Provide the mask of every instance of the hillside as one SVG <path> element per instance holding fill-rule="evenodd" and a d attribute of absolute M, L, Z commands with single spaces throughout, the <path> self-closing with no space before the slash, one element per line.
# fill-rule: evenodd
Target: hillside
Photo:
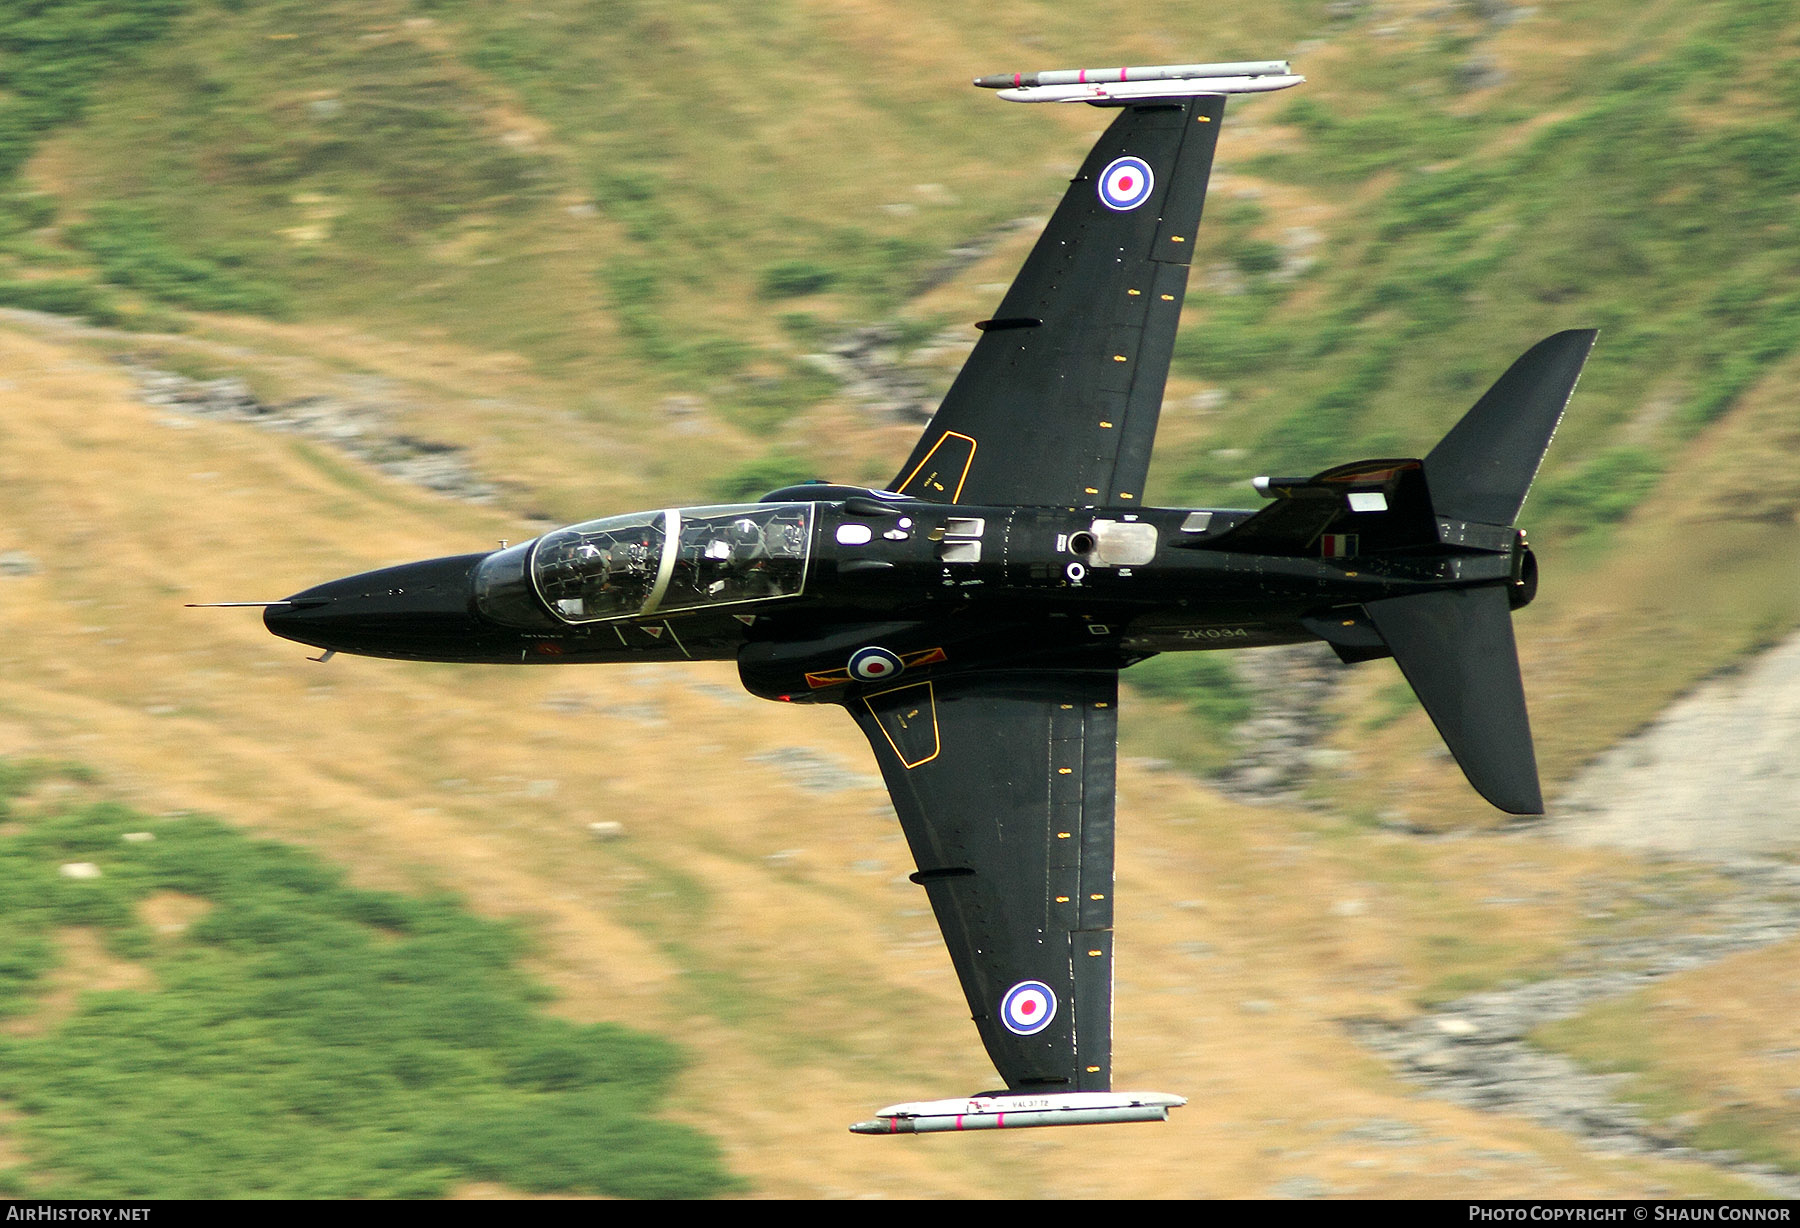
<path fill-rule="evenodd" d="M 830 712 L 790 712 L 743 697 L 730 668 L 518 674 L 339 659 L 318 667 L 232 611 L 182 611 L 182 601 L 276 597 L 328 576 L 528 536 L 545 522 L 697 500 L 812 475 L 882 482 L 918 430 L 815 358 L 864 326 L 885 326 L 893 365 L 928 390 L 942 386 L 1050 207 L 1105 115 L 1086 108 L 1007 108 L 962 82 L 994 68 L 1290 55 L 1310 82 L 1291 96 L 1232 103 L 1154 477 L 1153 499 L 1249 503 L 1248 475 L 1425 448 L 1520 350 L 1562 326 L 1605 330 L 1525 519 L 1546 567 L 1543 594 L 1518 625 L 1550 792 L 1693 685 L 1800 626 L 1800 484 L 1791 475 L 1800 369 L 1799 93 L 1785 74 L 1800 28 L 1781 3 L 1261 3 L 1221 20 L 1175 3 L 1017 6 L 977 24 L 951 4 L 876 5 L 676 3 L 168 0 L 106 25 L 102 3 L 48 0 L 0 19 L 0 302 L 54 313 L 0 319 L 0 586 L 0 750 L 89 764 L 107 788 L 155 815 L 197 810 L 320 852 L 364 888 L 454 890 L 482 913 L 526 922 L 561 1016 L 654 1029 L 689 1052 L 669 1113 L 713 1135 L 757 1195 L 1587 1195 L 1750 1191 L 1711 1160 L 1594 1152 L 1562 1130 L 1421 1098 L 1346 1031 L 1344 1020 L 1404 1021 L 1473 990 L 1554 976 L 1649 929 L 1687 932 L 1747 888 L 1710 868 L 1492 827 L 1385 662 L 1351 671 L 1326 702 L 1332 756 L 1301 806 L 1245 807 L 1203 779 L 1242 704 L 1186 710 L 1184 684 L 1241 685 L 1207 664 L 1146 667 L 1157 696 L 1126 705 L 1122 774 L 1117 1079 L 1192 1096 L 1168 1128 L 891 1145 L 842 1132 L 867 1109 L 912 1094 L 957 1094 L 990 1078 L 860 736 Z M 1619 1036 L 1657 1083 L 1659 1130 L 1800 1169 L 1800 1124 L 1774 1054 L 1800 1043 L 1782 994 L 1746 995 L 1717 1029 L 1705 1004 L 1792 955 L 1794 939 L 1685 976 L 1555 1042 L 1604 1064 Z M 448 447 L 498 493 L 479 505 L 408 486 L 328 440 L 148 405 L 133 368 L 242 378 L 266 404 L 324 397 L 383 438 Z M 29 1192 L 33 1152 L 15 1109 L 0 1104 L 0 1170 Z"/>

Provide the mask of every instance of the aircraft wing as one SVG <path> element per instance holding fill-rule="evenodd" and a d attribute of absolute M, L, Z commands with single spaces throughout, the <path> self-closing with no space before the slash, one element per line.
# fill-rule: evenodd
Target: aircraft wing
<path fill-rule="evenodd" d="M 919 870 L 913 877 L 927 892 L 983 1042 L 1008 1088 L 1017 1091 L 1110 1091 L 1114 812 L 1117 670 L 997 672 L 902 685 L 851 699 L 849 708 L 873 747 Z"/>
<path fill-rule="evenodd" d="M 1224 95 L 1203 95 L 1126 105 L 1092 150 L 992 319 L 981 323 L 982 336 L 890 489 L 931 501 L 1044 506 L 1129 505 L 1141 499 L 1224 104 Z"/>

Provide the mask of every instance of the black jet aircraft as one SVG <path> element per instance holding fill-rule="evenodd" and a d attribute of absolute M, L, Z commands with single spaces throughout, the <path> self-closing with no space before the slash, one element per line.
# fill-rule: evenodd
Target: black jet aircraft
<path fill-rule="evenodd" d="M 1283 63 L 1048 73 L 977 81 L 1023 100 L 1090 101 L 1119 112 L 1094 147 L 916 446 L 882 490 L 813 483 L 778 489 L 754 504 L 660 508 L 580 523 L 507 548 L 397 566 L 312 587 L 265 610 L 270 632 L 332 652 L 439 662 L 546 664 L 734 660 L 750 693 L 777 702 L 833 705 L 858 723 L 877 758 L 978 1031 L 1007 1089 L 967 1100 L 895 1105 L 855 1130 L 892 1132 L 1160 1118 L 1180 1097 L 1111 1092 L 1115 764 L 1120 671 L 1158 653 L 1326 641 L 1346 663 L 1393 656 L 1474 788 L 1502 811 L 1540 813 L 1541 796 L 1510 616 L 1536 592 L 1537 566 L 1515 519 L 1596 336 L 1562 331 L 1531 348 L 1424 457 L 1359 460 L 1307 477 L 1259 477 L 1260 511 L 1147 507 L 1144 482 L 1226 96 L 1296 83 Z"/>

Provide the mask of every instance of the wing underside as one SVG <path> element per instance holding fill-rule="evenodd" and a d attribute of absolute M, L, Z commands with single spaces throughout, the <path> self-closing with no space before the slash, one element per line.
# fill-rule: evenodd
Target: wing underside
<path fill-rule="evenodd" d="M 1127 105 L 1094 147 L 995 314 L 916 447 L 891 487 L 919 498 L 942 502 L 1076 506 L 1130 504 L 1141 500 L 1225 97 L 1207 95 Z"/>
<path fill-rule="evenodd" d="M 1112 1011 L 1113 837 L 1117 672 L 1071 671 L 984 674 L 903 685 L 851 700 L 849 708 L 873 747 L 919 870 L 913 877 L 926 890 L 984 1044 L 1009 1090 L 1109 1091 Z"/>

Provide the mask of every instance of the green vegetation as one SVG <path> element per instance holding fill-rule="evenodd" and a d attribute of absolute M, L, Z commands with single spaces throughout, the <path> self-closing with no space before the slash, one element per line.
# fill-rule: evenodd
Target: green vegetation
<path fill-rule="evenodd" d="M 1623 518 L 1655 485 L 1663 467 L 1659 457 L 1644 448 L 1620 445 L 1594 455 L 1575 468 L 1563 470 L 1537 490 L 1532 512 L 1568 512 L 1571 520 L 1581 526 L 1603 526 Z"/>
<path fill-rule="evenodd" d="M 95 257 L 104 280 L 137 289 L 165 302 L 194 309 L 278 315 L 286 312 L 286 297 L 271 285 L 248 278 L 235 269 L 242 258 L 232 254 L 187 255 L 173 248 L 148 212 L 129 205 L 105 204 L 97 207 L 90 221 L 71 230 L 71 236 Z"/>
<path fill-rule="evenodd" d="M 1304 297 L 1275 284 L 1205 303 L 1180 343 L 1176 369 L 1239 394 L 1215 435 L 1236 434 L 1264 471 L 1306 472 L 1354 453 L 1421 452 L 1527 343 L 1553 328 L 1597 324 L 1603 333 L 1579 401 L 1584 425 L 1560 438 L 1547 467 L 1555 495 L 1533 503 L 1534 526 L 1564 532 L 1624 516 L 1653 488 L 1672 451 L 1800 345 L 1800 218 L 1791 205 L 1800 184 L 1800 92 L 1787 85 L 1718 103 L 1766 57 L 1770 38 L 1792 43 L 1795 24 L 1758 0 L 1729 0 L 1626 56 L 1606 42 L 1563 79 L 1582 82 L 1579 91 L 1509 90 L 1473 109 L 1453 79 L 1463 44 L 1413 36 L 1361 41 L 1354 76 L 1415 82 L 1402 96 L 1383 86 L 1332 98 L 1297 90 L 1278 115 L 1298 142 L 1254 163 L 1260 174 L 1345 200 L 1344 243 L 1322 246 Z M 1217 502 L 1242 475 L 1197 452 L 1170 465 L 1176 489 L 1157 496 Z M 1267 231 L 1228 215 L 1212 241 L 1244 272 L 1272 266 Z M 1680 403 L 1652 428 L 1624 434 L 1635 410 L 1671 395 Z"/>
<path fill-rule="evenodd" d="M 1252 713 L 1253 701 L 1224 653 L 1211 652 L 1163 653 L 1132 667 L 1123 677 L 1136 691 L 1155 698 L 1178 702 L 1192 723 L 1182 730 L 1183 744 L 1179 749 L 1179 761 L 1206 770 L 1216 770 L 1228 765 L 1235 743 L 1234 728 Z"/>
<path fill-rule="evenodd" d="M 776 450 L 750 461 L 721 477 L 711 491 L 713 496 L 723 502 L 755 501 L 775 489 L 812 480 L 817 477 L 810 462 L 786 451 Z"/>
<path fill-rule="evenodd" d="M 129 324 L 139 317 L 116 296 L 81 277 L 44 274 L 72 263 L 69 253 L 43 241 L 40 234 L 57 219 L 57 202 L 48 194 L 16 190 L 21 169 L 52 132 L 81 118 L 104 80 L 140 57 L 145 47 L 165 34 L 188 0 L 149 0 L 124 6 L 107 0 L 26 0 L 0 8 L 0 305 L 71 315 L 106 324 Z M 20 278 L 16 273 L 29 267 L 35 275 Z"/>
<path fill-rule="evenodd" d="M 865 79 L 855 27 L 788 0 L 760 6 L 752 37 L 733 6 L 707 0 L 667 6 L 549 0 L 526 9 L 489 0 L 276 2 L 32 0 L 0 18 L 0 301 L 119 323 L 171 323 L 171 309 L 226 311 L 423 330 L 525 355 L 547 369 L 591 362 L 617 340 L 648 380 L 697 389 L 738 425 L 762 431 L 832 392 L 792 361 L 847 324 L 901 313 L 949 247 L 1048 203 L 1068 140 L 1057 126 L 928 81 Z M 1604 338 L 1582 392 L 1583 421 L 1552 452 L 1546 481 L 1582 495 L 1540 500 L 1540 535 L 1626 516 L 1668 467 L 1669 456 L 1800 345 L 1799 90 L 1768 68 L 1796 38 L 1791 12 L 1756 0 L 1724 0 L 1660 30 L 1589 39 L 1557 79 L 1510 82 L 1472 102 L 1461 70 L 1495 32 L 1454 5 L 1373 38 L 1360 18 L 1302 3 L 1271 7 L 1254 30 L 1207 31 L 1207 46 L 1326 32 L 1354 48 L 1328 79 L 1277 99 L 1232 104 L 1292 136 L 1248 167 L 1338 209 L 1306 272 L 1292 272 L 1283 206 L 1220 193 L 1201 235 L 1202 253 L 1240 279 L 1227 293 L 1198 293 L 1175 359 L 1178 373 L 1225 386 L 1233 397 L 1204 438 L 1166 449 L 1155 477 L 1160 502 L 1231 503 L 1244 473 L 1211 453 L 1227 437 L 1266 470 L 1300 473 L 1358 452 L 1422 451 L 1518 350 L 1554 325 L 1600 324 Z M 80 175 L 40 192 L 17 192 L 18 172 L 53 134 Z M 1029 4 L 1018 20 L 1046 33 L 1074 28 L 1053 6 Z M 1652 429 L 1626 433 L 1634 411 L 1651 400 L 1674 400 Z M 1024 175 L 993 176 L 996 144 Z M 928 5 L 915 20 L 960 26 Z M 1195 19 L 1170 5 L 1164 23 Z"/>
<path fill-rule="evenodd" d="M 137 0 L 124 6 L 113 0 L 17 0 L 0 11 L 0 188 L 8 185 L 48 132 L 81 116 L 100 80 L 138 55 L 144 45 L 164 35 L 174 18 L 187 7 L 187 0 Z"/>
<path fill-rule="evenodd" d="M 29 1024 L 70 926 L 97 933 L 110 957 L 143 969 L 143 987 L 84 993 L 73 1013 L 0 1038 L 0 1098 L 16 1115 L 11 1140 L 32 1162 L 0 1173 L 0 1188 L 26 1197 L 436 1197 L 467 1181 L 490 1181 L 521 1191 L 692 1198 L 735 1188 L 710 1140 L 652 1116 L 681 1063 L 668 1043 L 609 1025 L 578 1026 L 537 1012 L 544 993 L 513 969 L 524 943 L 515 929 L 472 917 L 451 900 L 355 890 L 309 852 L 250 838 L 203 817 L 154 820 L 112 803 L 43 801 L 16 808 L 0 847 L 0 1013 Z M 57 769 L 0 762 L 0 784 L 17 796 Z M 175 933 L 146 922 L 146 913 L 170 903 L 191 922 Z M 92 866 L 99 873 L 72 878 L 70 865 Z"/>

